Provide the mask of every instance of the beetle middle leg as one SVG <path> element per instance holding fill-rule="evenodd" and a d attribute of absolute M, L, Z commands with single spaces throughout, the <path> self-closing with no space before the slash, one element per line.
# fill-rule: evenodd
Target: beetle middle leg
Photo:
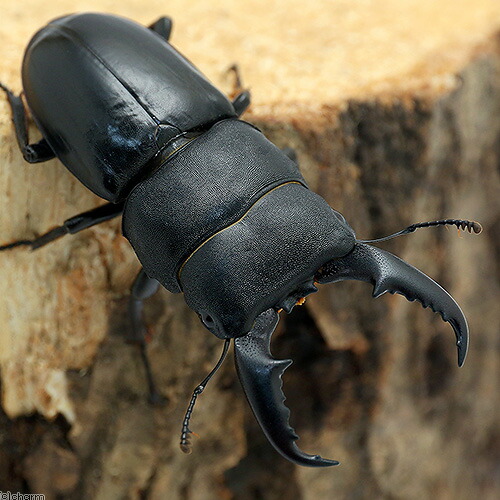
<path fill-rule="evenodd" d="M 122 214 L 124 203 L 122 202 L 117 204 L 112 203 L 108 203 L 86 212 L 79 214 L 68 219 L 60 226 L 58 226 L 36 238 L 29 240 L 18 240 L 2 246 L 0 246 L 0 251 L 11 249 L 20 246 L 30 246 L 31 250 L 35 250 L 67 234 L 74 234 L 90 227 L 112 219 Z"/>
<path fill-rule="evenodd" d="M 241 116 L 246 110 L 249 106 L 251 102 L 251 96 L 249 91 L 243 91 L 234 98 L 232 104 L 238 116 Z"/>
<path fill-rule="evenodd" d="M 242 84 L 242 80 L 238 64 L 233 64 L 228 68 L 227 73 L 234 73 L 234 88 L 233 95 L 236 95 L 232 101 L 233 108 L 234 108 L 237 115 L 240 116 L 244 113 L 251 103 L 251 95 L 249 91 L 244 89 Z"/>
<path fill-rule="evenodd" d="M 8 87 L 0 83 L 0 88 L 6 92 L 9 104 L 12 111 L 12 118 L 14 123 L 17 141 L 22 154 L 25 160 L 29 163 L 38 163 L 47 161 L 51 159 L 55 158 L 55 154 L 45 139 L 41 139 L 39 142 L 30 144 L 29 139 L 26 111 L 22 100 L 21 95 L 16 96 Z"/>
<path fill-rule="evenodd" d="M 295 149 L 292 148 L 287 146 L 287 147 L 282 148 L 282 152 L 290 159 L 295 163 L 298 165 L 298 158 Z"/>
<path fill-rule="evenodd" d="M 164 399 L 157 390 L 152 373 L 150 362 L 146 351 L 147 339 L 147 328 L 144 319 L 144 300 L 152 296 L 158 291 L 160 284 L 157 280 L 150 278 L 142 268 L 136 278 L 132 286 L 128 309 L 131 326 L 131 335 L 127 338 L 128 342 L 136 345 L 139 349 L 142 361 L 145 369 L 149 393 L 149 401 L 153 404 L 162 404 Z"/>

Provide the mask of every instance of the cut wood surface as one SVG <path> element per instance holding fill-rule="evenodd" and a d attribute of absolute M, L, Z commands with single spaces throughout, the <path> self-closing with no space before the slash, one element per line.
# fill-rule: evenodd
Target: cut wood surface
<path fill-rule="evenodd" d="M 481 220 L 485 232 L 477 237 L 442 228 L 424 231 L 381 245 L 431 275 L 454 295 L 466 314 L 471 330 L 471 348 L 464 368 L 457 369 L 452 330 L 436 315 L 397 296 L 371 299 L 371 287 L 359 282 L 326 286 L 288 317 L 283 316 L 273 347 L 274 356 L 296 361 L 284 376 L 284 388 L 302 449 L 342 461 L 342 466 L 327 471 L 294 467 L 271 450 L 254 421 L 229 359 L 197 404 L 191 428 L 201 435 L 189 457 L 178 451 L 180 424 L 192 390 L 216 361 L 221 346 L 184 304 L 182 296 L 161 292 L 147 303 L 147 318 L 155 334 L 149 348 L 156 379 L 168 403 L 160 409 L 147 406 L 144 375 L 137 350 L 124 342 L 127 295 L 139 265 L 116 220 L 62 239 L 33 253 L 22 248 L 0 253 L 0 362 L 3 410 L 0 416 L 0 490 L 44 493 L 49 498 L 246 499 L 427 498 L 500 498 L 499 310 L 498 305 L 500 196 L 500 2 L 496 0 L 359 0 L 211 2 L 107 0 L 41 2 L 29 0 L 2 4 L 0 81 L 20 92 L 20 66 L 24 48 L 35 31 L 55 17 L 78 11 L 112 12 L 148 24 L 165 14 L 174 18 L 172 44 L 191 59 L 216 85 L 231 94 L 234 81 L 226 69 L 236 62 L 254 101 L 244 118 L 260 127 L 278 146 L 296 148 L 302 172 L 312 188 L 343 213 L 360 238 L 381 237 L 417 221 L 451 217 Z M 31 237 L 103 202 L 84 188 L 57 160 L 38 165 L 26 165 L 18 150 L 6 100 L 0 95 L 0 244 Z M 40 137 L 33 125 L 32 138 Z"/>

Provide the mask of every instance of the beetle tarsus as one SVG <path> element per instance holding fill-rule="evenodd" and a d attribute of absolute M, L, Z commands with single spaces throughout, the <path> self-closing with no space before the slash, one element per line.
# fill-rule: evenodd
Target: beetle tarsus
<path fill-rule="evenodd" d="M 65 235 L 69 233 L 67 229 L 63 226 L 58 226 L 38 237 L 31 240 L 18 240 L 2 246 L 0 246 L 0 251 L 9 250 L 21 246 L 27 246 L 31 247 L 31 250 L 36 250 L 49 243 L 56 240 Z"/>
<path fill-rule="evenodd" d="M 56 156 L 44 138 L 36 143 L 29 144 L 29 139 L 26 113 L 24 105 L 22 100 L 21 95 L 16 96 L 8 87 L 0 82 L 0 89 L 5 90 L 12 113 L 12 118 L 14 123 L 17 141 L 24 159 L 29 163 L 40 163 L 52 159 Z"/>
<path fill-rule="evenodd" d="M 242 81 L 241 72 L 237 63 L 233 63 L 227 70 L 227 73 L 230 74 L 232 73 L 234 77 L 234 85 L 233 85 L 235 93 L 239 93 L 244 90 L 243 89 L 243 85 Z"/>
<path fill-rule="evenodd" d="M 231 73 L 234 75 L 233 88 L 231 95 L 233 97 L 232 104 L 235 111 L 239 118 L 247 109 L 251 103 L 251 94 L 249 90 L 244 88 L 242 81 L 241 74 L 239 67 L 236 63 L 228 67 L 227 73 Z"/>
<path fill-rule="evenodd" d="M 137 344 L 145 371 L 149 394 L 149 402 L 153 405 L 164 405 L 165 399 L 157 390 L 147 352 L 147 343 L 146 339 L 147 333 L 147 328 L 144 319 L 144 306 L 143 302 L 157 292 L 159 288 L 159 283 L 156 279 L 151 278 L 141 269 L 136 278 L 132 286 L 129 302 L 129 316 L 131 323 L 131 334 L 128 339 L 129 343 Z"/>
<path fill-rule="evenodd" d="M 153 406 L 163 406 L 166 402 L 166 398 L 159 393 L 157 389 L 155 381 L 153 376 L 149 358 L 147 354 L 146 347 L 146 341 L 138 344 L 138 346 L 140 353 L 141 359 L 145 368 L 145 370 L 148 388 L 148 402 Z"/>
<path fill-rule="evenodd" d="M 4 251 L 12 249 L 21 246 L 29 246 L 32 244 L 32 240 L 19 240 L 3 245 L 0 246 L 0 251 Z"/>

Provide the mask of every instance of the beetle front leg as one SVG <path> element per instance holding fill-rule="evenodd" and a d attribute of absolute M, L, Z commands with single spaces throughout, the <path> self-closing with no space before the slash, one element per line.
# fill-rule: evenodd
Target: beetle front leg
<path fill-rule="evenodd" d="M 164 40 L 168 41 L 170 37 L 172 29 L 172 22 L 171 18 L 163 16 L 149 26 L 147 27 L 152 31 L 153 31 L 161 36 Z"/>
<path fill-rule="evenodd" d="M 24 105 L 22 100 L 21 95 L 17 96 L 7 87 L 0 83 L 0 88 L 6 92 L 12 113 L 12 118 L 14 123 L 17 141 L 22 154 L 25 160 L 29 163 L 40 163 L 55 158 L 55 154 L 44 138 L 37 143 L 29 144 L 29 139 L 26 113 Z"/>
<path fill-rule="evenodd" d="M 52 242 L 67 234 L 74 234 L 90 227 L 112 219 L 122 214 L 124 202 L 116 204 L 108 203 L 86 212 L 79 214 L 68 219 L 60 226 L 58 226 L 36 238 L 29 240 L 18 240 L 2 246 L 0 246 L 0 251 L 7 250 L 20 246 L 30 246 L 31 250 L 35 250 Z"/>
<path fill-rule="evenodd" d="M 147 327 L 144 320 L 144 300 L 152 296 L 158 291 L 160 284 L 157 280 L 150 278 L 142 268 L 136 278 L 132 286 L 128 310 L 131 323 L 131 335 L 127 338 L 128 342 L 136 345 L 139 349 L 141 357 L 145 370 L 147 379 L 149 394 L 149 401 L 153 404 L 160 404 L 164 402 L 164 399 L 157 390 L 146 349 L 147 341 Z"/>

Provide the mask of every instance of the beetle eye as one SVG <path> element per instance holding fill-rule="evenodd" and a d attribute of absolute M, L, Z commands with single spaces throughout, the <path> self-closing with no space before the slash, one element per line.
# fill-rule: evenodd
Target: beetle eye
<path fill-rule="evenodd" d="M 213 319 L 210 315 L 206 314 L 202 314 L 201 317 L 201 319 L 204 325 L 209 329 L 213 328 L 215 324 L 214 320 Z"/>

